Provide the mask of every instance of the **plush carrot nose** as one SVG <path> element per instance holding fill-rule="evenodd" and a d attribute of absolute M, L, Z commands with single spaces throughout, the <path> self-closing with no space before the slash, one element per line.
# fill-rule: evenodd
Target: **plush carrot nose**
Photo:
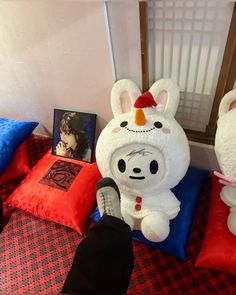
<path fill-rule="evenodd" d="M 135 124 L 141 126 L 145 125 L 146 121 L 145 115 L 142 109 L 141 108 L 137 108 L 137 110 L 135 112 Z"/>

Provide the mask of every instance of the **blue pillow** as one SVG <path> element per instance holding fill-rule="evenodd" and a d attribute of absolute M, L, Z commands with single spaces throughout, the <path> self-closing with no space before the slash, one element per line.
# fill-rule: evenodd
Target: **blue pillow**
<path fill-rule="evenodd" d="M 4 118 L 0 118 L 0 173 L 2 173 L 7 166 L 11 160 L 15 153 L 15 152 L 22 142 L 31 134 L 34 129 L 38 124 L 37 122 L 29 121 L 23 121 L 15 120 Z"/>
<path fill-rule="evenodd" d="M 189 168 L 186 174 L 179 184 L 174 188 L 172 190 L 181 203 L 181 209 L 179 213 L 176 218 L 170 221 L 170 233 L 168 237 L 165 241 L 156 243 L 148 240 L 142 235 L 141 231 L 135 230 L 133 232 L 133 239 L 140 241 L 154 248 L 157 248 L 167 253 L 180 259 L 181 260 L 185 260 L 185 249 L 188 237 L 192 222 L 193 216 L 201 189 L 203 181 L 209 172 L 198 168 L 193 167 L 189 167 Z M 101 218 L 97 207 L 90 217 L 94 220 L 97 221 Z"/>

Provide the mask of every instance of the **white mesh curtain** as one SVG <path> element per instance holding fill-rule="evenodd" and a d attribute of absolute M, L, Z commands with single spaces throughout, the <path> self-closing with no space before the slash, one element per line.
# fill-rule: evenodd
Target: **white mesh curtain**
<path fill-rule="evenodd" d="M 176 117 L 183 127 L 191 130 L 204 131 L 209 119 L 224 51 L 233 10 L 234 2 L 227 0 L 149 0 L 148 5 L 149 54 L 150 85 L 155 80 L 162 78 L 170 78 L 177 82 L 181 90 L 180 103 Z"/>

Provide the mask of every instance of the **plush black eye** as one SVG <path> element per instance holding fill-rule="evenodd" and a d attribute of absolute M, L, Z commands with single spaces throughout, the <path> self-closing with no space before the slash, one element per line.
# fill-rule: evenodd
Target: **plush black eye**
<path fill-rule="evenodd" d="M 158 162 L 156 160 L 152 160 L 154 161 L 151 161 L 150 166 L 150 170 L 151 174 L 156 174 L 158 170 Z"/>
<path fill-rule="evenodd" d="M 124 173 L 126 169 L 126 164 L 124 160 L 122 159 L 121 158 L 118 162 L 118 168 L 120 172 Z"/>
<path fill-rule="evenodd" d="M 127 126 L 128 124 L 128 122 L 126 121 L 122 121 L 124 122 L 121 122 L 120 126 L 123 127 Z"/>
<path fill-rule="evenodd" d="M 163 126 L 161 122 L 157 121 L 155 123 L 154 121 L 154 126 L 157 128 L 162 128 Z"/>

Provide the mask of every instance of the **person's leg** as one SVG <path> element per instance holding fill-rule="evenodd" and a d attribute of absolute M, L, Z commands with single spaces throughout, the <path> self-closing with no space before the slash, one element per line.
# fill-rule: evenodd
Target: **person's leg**
<path fill-rule="evenodd" d="M 73 263 L 65 282 L 61 293 L 92 294 L 123 294 L 127 291 L 133 267 L 134 259 L 133 254 L 131 232 L 130 228 L 122 219 L 120 210 L 119 189 L 111 178 L 104 178 L 97 184 L 97 200 L 100 213 L 102 217 L 98 223 L 91 229 L 87 237 L 79 245 L 76 252 Z"/>

